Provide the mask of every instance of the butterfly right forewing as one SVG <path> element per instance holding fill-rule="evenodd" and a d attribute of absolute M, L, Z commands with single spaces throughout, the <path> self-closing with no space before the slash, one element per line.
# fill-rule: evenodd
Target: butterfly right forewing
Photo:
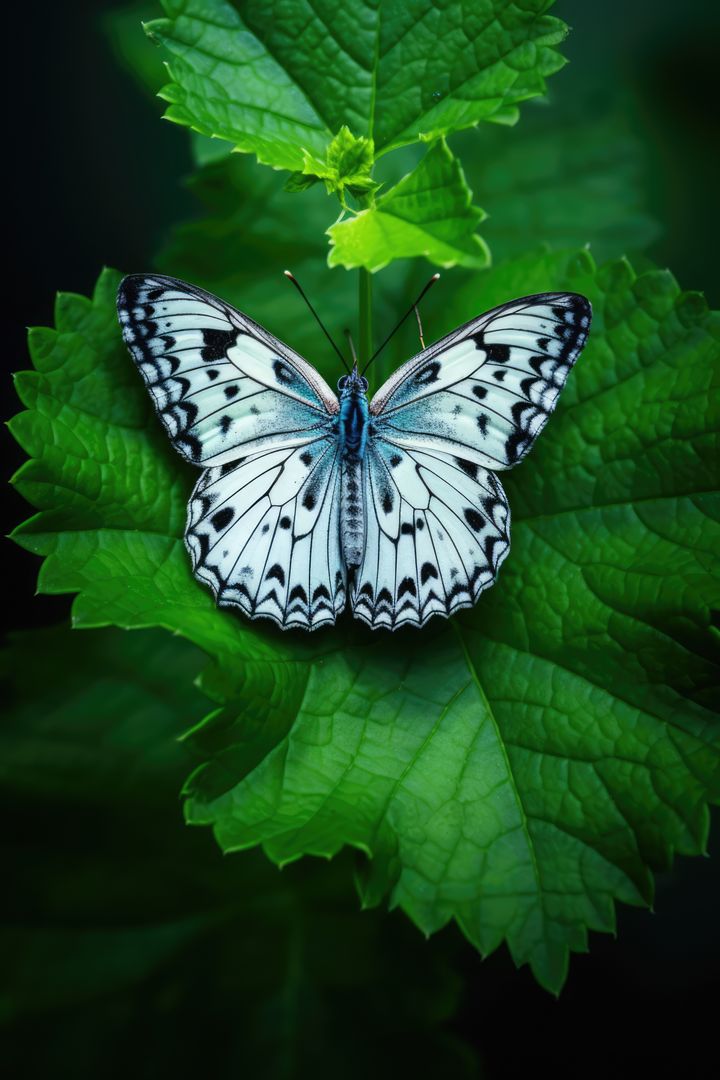
<path fill-rule="evenodd" d="M 378 436 L 400 445 L 422 447 L 465 457 L 496 472 L 514 466 L 527 454 L 551 413 L 569 373 L 588 337 L 592 309 L 585 297 L 570 293 L 548 293 L 522 298 L 495 309 L 461 327 L 399 368 L 376 394 L 369 406 Z"/>

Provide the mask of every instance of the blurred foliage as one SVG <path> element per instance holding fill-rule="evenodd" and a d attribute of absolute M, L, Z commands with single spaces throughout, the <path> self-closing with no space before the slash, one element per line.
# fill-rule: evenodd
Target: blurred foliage
<path fill-rule="evenodd" d="M 460 1077 L 476 1075 L 473 1051 L 443 1028 L 457 1005 L 460 985 L 449 964 L 453 950 L 419 950 L 417 936 L 398 920 L 370 913 L 360 919 L 349 886 L 351 867 L 346 858 L 327 865 L 305 864 L 280 873 L 259 853 L 223 860 L 207 832 L 184 829 L 174 795 L 187 772 L 189 757 L 176 739 L 202 710 L 202 696 L 188 689 L 189 676 L 203 664 L 202 655 L 183 641 L 158 632 L 93 631 L 82 635 L 57 628 L 13 637 L 2 658 L 6 718 L 0 790 L 4 811 L 13 813 L 19 830 L 3 842 L 3 862 L 14 864 L 12 895 L 4 894 L 2 944 L 4 958 L 0 1010 L 13 1075 L 125 1076 L 127 1045 L 137 1046 L 136 1076 L 186 1075 L 185 1049 L 177 1034 L 196 1025 L 199 1004 L 206 1022 L 206 1063 L 226 1074 L 239 1071 L 270 1078 L 392 1076 L 413 1065 Z M 46 658 L 42 680 L 35 680 L 38 651 Z M 32 1036 L 41 1021 L 45 1035 L 41 1041 Z"/>

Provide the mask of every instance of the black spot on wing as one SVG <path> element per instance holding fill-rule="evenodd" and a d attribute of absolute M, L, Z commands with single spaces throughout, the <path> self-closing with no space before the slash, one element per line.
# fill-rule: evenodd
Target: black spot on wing
<path fill-rule="evenodd" d="M 416 387 L 423 387 L 431 384 L 437 380 L 440 372 L 440 362 L 434 361 L 424 366 L 413 378 L 413 382 Z"/>
<path fill-rule="evenodd" d="M 272 366 L 277 382 L 283 385 L 288 386 L 293 383 L 294 377 L 292 369 L 280 359 L 276 358 L 273 362 Z"/>
<path fill-rule="evenodd" d="M 494 558 L 494 551 L 496 544 L 504 544 L 504 538 L 490 533 L 485 537 L 484 544 L 484 548 L 487 560 L 493 571 L 496 569 L 496 561 Z"/>
<path fill-rule="evenodd" d="M 281 566 L 276 563 L 268 570 L 265 576 L 265 580 L 275 579 L 279 581 L 280 585 L 284 587 L 285 581 L 285 574 Z"/>
<path fill-rule="evenodd" d="M 236 397 L 239 392 L 239 386 L 233 384 L 224 388 L 224 394 L 227 400 L 231 400 Z"/>
<path fill-rule="evenodd" d="M 501 344 L 492 344 L 483 346 L 487 353 L 487 360 L 493 363 L 507 363 L 510 357 L 510 346 Z"/>
<path fill-rule="evenodd" d="M 436 567 L 431 562 L 425 562 L 421 569 L 421 584 L 425 584 L 430 578 L 438 579 L 438 572 Z"/>
<path fill-rule="evenodd" d="M 229 507 L 224 507 L 216 512 L 211 518 L 211 522 L 215 531 L 219 532 L 231 522 L 234 516 L 234 510 Z"/>
<path fill-rule="evenodd" d="M 397 593 L 399 600 L 406 592 L 413 596 L 416 596 L 417 591 L 415 581 L 410 577 L 405 577 L 400 584 Z"/>
<path fill-rule="evenodd" d="M 186 433 L 177 439 L 177 444 L 180 448 L 185 447 L 189 457 L 194 461 L 200 461 L 202 457 L 202 444 L 200 440 L 194 436 Z"/>
<path fill-rule="evenodd" d="M 223 415 L 220 420 L 220 427 L 223 434 L 227 433 L 232 423 L 231 417 L 227 415 Z"/>
<path fill-rule="evenodd" d="M 298 599 L 307 604 L 307 595 L 303 587 L 298 584 L 293 587 L 288 598 L 289 602 Z"/>
<path fill-rule="evenodd" d="M 216 362 L 227 358 L 228 350 L 237 342 L 238 332 L 234 330 L 204 329 L 202 332 L 203 344 L 200 355 L 205 362 Z"/>
<path fill-rule="evenodd" d="M 460 469 L 468 476 L 474 480 L 477 480 L 478 468 L 477 464 L 467 460 L 455 456 L 455 462 Z"/>
<path fill-rule="evenodd" d="M 291 527 L 291 520 L 289 516 L 285 515 L 279 521 L 280 528 L 286 530 Z"/>
<path fill-rule="evenodd" d="M 476 532 L 482 531 L 481 530 L 485 521 L 478 511 L 473 508 L 464 508 L 464 515 L 466 520 L 472 529 Z"/>

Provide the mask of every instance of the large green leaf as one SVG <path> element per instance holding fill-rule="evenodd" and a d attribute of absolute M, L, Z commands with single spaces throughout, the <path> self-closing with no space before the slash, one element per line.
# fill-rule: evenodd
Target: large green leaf
<path fill-rule="evenodd" d="M 475 230 L 486 214 L 472 204 L 472 193 L 468 187 L 460 163 L 451 153 L 444 141 L 440 140 L 423 158 L 416 168 L 375 201 L 373 206 L 327 229 L 332 246 L 328 259 L 330 266 L 341 265 L 347 268 L 363 267 L 372 271 L 379 270 L 395 259 L 423 256 L 436 265 L 444 267 L 459 265 L 475 268 L 484 268 L 490 261 L 487 247 Z"/>
<path fill-rule="evenodd" d="M 635 273 L 622 260 L 599 270 L 584 253 L 527 256 L 465 283 L 444 311 L 445 328 L 507 297 L 554 287 L 585 292 L 596 310 L 591 338 L 551 423 L 529 460 L 505 479 L 513 514 L 513 548 L 497 584 L 471 612 L 418 633 L 376 634 L 347 620 L 312 635 L 284 634 L 218 611 L 190 573 L 180 537 L 192 471 L 174 459 L 150 416 L 141 385 L 117 337 L 113 300 L 117 276 L 106 272 L 93 302 L 67 296 L 59 302 L 57 331 L 35 331 L 31 339 L 36 370 L 19 378 L 27 410 L 12 427 L 34 460 L 22 469 L 16 484 L 42 510 L 15 534 L 23 545 L 46 556 L 39 587 L 80 593 L 72 606 L 76 625 L 167 626 L 200 645 L 217 660 L 203 687 L 221 706 L 192 736 L 207 761 L 188 783 L 189 820 L 212 824 L 223 848 L 263 846 L 278 863 L 355 844 L 372 856 L 362 894 L 368 905 L 387 895 L 429 933 L 454 917 L 484 954 L 505 938 L 517 963 L 530 962 L 541 983 L 556 990 L 564 979 L 569 949 L 585 948 L 586 930 L 614 927 L 613 899 L 646 904 L 653 894 L 650 870 L 668 866 L 673 851 L 703 851 L 707 828 L 706 802 L 720 796 L 718 730 L 711 724 L 709 610 L 718 589 L 711 573 L 718 545 L 712 458 L 716 417 L 710 413 L 712 365 L 718 356 L 718 322 L 697 294 L 682 294 L 668 272 Z"/>
<path fill-rule="evenodd" d="M 439 2 L 435 0 L 369 0 L 343 8 L 324 0 L 309 5 L 303 0 L 278 0 L 270 5 L 264 0 L 162 0 L 168 17 L 148 24 L 148 32 L 169 50 L 171 82 L 161 94 L 170 104 L 165 116 L 202 133 L 231 141 L 238 150 L 254 153 L 265 164 L 298 172 L 304 168 L 304 150 L 321 159 L 330 138 L 345 124 L 355 135 L 371 137 L 379 154 L 403 145 L 448 134 L 487 120 L 513 124 L 519 103 L 544 92 L 546 78 L 565 63 L 556 48 L 567 32 L 563 23 L 546 14 L 552 0 L 522 0 L 509 6 L 499 0 Z"/>
<path fill-rule="evenodd" d="M 397 1076 L 401 1067 L 429 1065 L 440 1075 L 475 1076 L 472 1052 L 442 1030 L 457 1003 L 462 984 L 449 965 L 459 943 L 419 948 L 410 928 L 378 914 L 358 921 L 357 902 L 348 886 L 352 868 L 346 858 L 331 868 L 306 863 L 282 875 L 258 852 L 239 859 L 222 859 L 208 832 L 186 830 L 175 795 L 191 759 L 177 735 L 201 713 L 203 699 L 188 683 L 204 657 L 188 643 L 158 631 L 97 630 L 80 635 L 61 627 L 14 636 L 1 656 L 4 707 L 0 793 L 4 811 L 17 825 L 1 843 L 2 864 L 14 887 L 3 896 L 0 937 L 3 953 L 0 1017 L 5 1055 L 18 1053 L 18 1073 L 85 1080 L 138 1073 L 137 1046 L 142 1044 L 141 1076 L 193 1076 L 195 1062 L 208 1062 L 208 1032 L 237 1072 L 280 1080 L 318 1076 Z M 368 1029 L 388 1047 L 379 1062 Z M 421 1016 L 422 1032 L 412 1030 Z"/>

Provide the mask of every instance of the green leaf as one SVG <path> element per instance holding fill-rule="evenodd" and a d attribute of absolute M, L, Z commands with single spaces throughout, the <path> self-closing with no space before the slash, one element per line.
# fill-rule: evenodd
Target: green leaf
<path fill-rule="evenodd" d="M 517 255 L 545 242 L 561 249 L 590 243 L 596 258 L 603 259 L 641 250 L 657 237 L 660 228 L 647 212 L 648 180 L 643 146 L 621 113 L 599 115 L 551 106 L 527 109 L 518 128 L 487 127 L 458 136 L 454 145 L 474 186 L 491 212 L 483 230 L 496 260 Z"/>
<path fill-rule="evenodd" d="M 451 153 L 444 140 L 440 140 L 423 158 L 416 168 L 376 201 L 374 206 L 330 227 L 327 231 L 332 246 L 328 258 L 330 266 L 341 265 L 347 268 L 363 267 L 375 272 L 395 259 L 423 256 L 436 265 L 444 267 L 459 265 L 475 268 L 486 267 L 490 260 L 488 248 L 474 231 L 485 216 L 483 211 L 472 205 L 472 193 L 468 187 L 460 163 Z"/>
<path fill-rule="evenodd" d="M 220 706 L 189 740 L 207 762 L 188 782 L 188 820 L 211 824 L 226 850 L 261 845 L 279 863 L 352 845 L 371 855 L 362 892 L 367 906 L 387 896 L 428 933 L 454 919 L 484 955 L 505 939 L 517 964 L 528 962 L 543 985 L 557 991 L 565 976 L 569 951 L 586 948 L 587 929 L 613 930 L 615 901 L 650 903 L 653 870 L 667 868 L 673 853 L 705 850 L 708 802 L 720 798 L 719 732 L 709 710 L 713 678 L 708 618 L 717 594 L 716 406 L 710 390 L 718 357 L 719 322 L 697 294 L 681 293 L 669 272 L 634 273 L 624 260 L 597 270 L 588 253 L 531 255 L 465 281 L 443 307 L 441 331 L 508 297 L 550 289 L 571 289 L 588 295 L 596 311 L 591 337 L 549 426 L 529 460 L 504 479 L 513 513 L 512 549 L 498 584 L 468 613 L 416 633 L 379 634 L 343 619 L 334 630 L 294 636 L 214 610 L 209 595 L 192 578 L 181 540 L 186 499 L 195 471 L 174 459 L 148 409 L 143 388 L 119 340 L 114 309 L 115 274 L 104 274 L 93 302 L 71 297 L 59 301 L 57 330 L 32 333 L 35 372 L 21 377 L 20 389 L 28 410 L 12 426 L 33 459 L 15 481 L 41 511 L 16 534 L 22 544 L 46 556 L 39 587 L 79 593 L 73 608 L 76 625 L 166 626 L 204 648 L 216 661 L 202 685 Z"/>
<path fill-rule="evenodd" d="M 564 23 L 546 14 L 550 0 L 523 0 L 510 6 L 496 0 L 479 4 L 461 0 L 441 4 L 436 0 L 376 0 L 342 9 L 327 0 L 308 6 L 301 0 L 269 4 L 263 0 L 245 0 L 233 5 L 223 0 L 163 0 L 168 18 L 149 23 L 146 30 L 170 52 L 170 84 L 161 93 L 170 104 L 165 116 L 200 132 L 230 140 L 238 150 L 255 154 L 262 163 L 297 172 L 303 171 L 305 151 L 321 159 L 329 138 L 343 127 L 373 140 L 378 154 L 414 142 L 433 139 L 487 120 L 514 124 L 520 102 L 545 92 L 545 79 L 565 63 L 556 48 L 567 32 Z"/>
<path fill-rule="evenodd" d="M 4 711 L 0 789 L 4 812 L 21 825 L 22 843 L 8 831 L 0 847 L 3 868 L 14 884 L 4 899 L 0 939 L 4 959 L 0 1008 L 4 1050 L 16 1053 L 27 1075 L 90 1078 L 108 1074 L 108 1047 L 112 1047 L 112 1076 L 137 1072 L 137 1046 L 142 1045 L 142 1075 L 187 1075 L 187 1061 L 206 1057 L 208 1028 L 197 1016 L 211 1017 L 213 1036 L 240 1073 L 269 1078 L 363 1076 L 396 1077 L 405 1066 L 429 1065 L 439 1076 L 476 1077 L 474 1053 L 460 1041 L 449 1039 L 442 1027 L 456 1009 L 462 985 L 453 964 L 459 941 L 417 947 L 416 936 L 401 921 L 376 914 L 359 919 L 347 857 L 331 867 L 307 863 L 281 875 L 259 852 L 222 860 L 208 832 L 184 829 L 175 793 L 188 766 L 187 748 L 176 740 L 184 726 L 200 715 L 201 697 L 187 682 L 204 660 L 188 643 L 157 631 L 91 631 L 80 635 L 61 627 L 14 635 L 1 655 Z M 389 1048 L 379 1061 L 366 1031 L 372 1030 Z"/>
<path fill-rule="evenodd" d="M 286 190 L 300 190 L 322 179 L 329 194 L 337 192 L 344 204 L 343 195 L 346 188 L 353 195 L 363 195 L 377 189 L 379 185 L 372 179 L 371 174 L 374 164 L 374 147 L 372 139 L 361 137 L 357 138 L 344 125 L 328 146 L 324 159 L 319 159 L 310 154 L 305 154 L 303 173 L 293 175 L 286 185 Z"/>

